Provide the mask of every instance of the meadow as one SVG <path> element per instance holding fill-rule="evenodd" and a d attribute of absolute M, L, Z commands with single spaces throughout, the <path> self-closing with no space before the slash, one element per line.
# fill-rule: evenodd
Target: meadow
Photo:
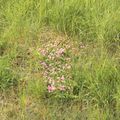
<path fill-rule="evenodd" d="M 120 120 L 120 0 L 0 0 L 0 120 Z"/>

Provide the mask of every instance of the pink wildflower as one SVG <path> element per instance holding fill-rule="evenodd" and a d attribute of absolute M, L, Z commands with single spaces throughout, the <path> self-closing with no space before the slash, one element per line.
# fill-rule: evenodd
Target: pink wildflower
<path fill-rule="evenodd" d="M 41 53 L 44 57 L 47 53 L 44 49 L 39 52 Z"/>
<path fill-rule="evenodd" d="M 59 90 L 64 91 L 65 91 L 65 86 L 63 85 L 59 87 Z"/>
<path fill-rule="evenodd" d="M 50 85 L 48 85 L 48 92 L 52 92 L 55 91 L 56 88 L 54 86 Z"/>
<path fill-rule="evenodd" d="M 61 49 L 57 52 L 60 54 L 64 53 L 65 51 L 65 49 L 63 48 L 59 48 Z"/>
<path fill-rule="evenodd" d="M 65 51 L 65 49 L 64 48 L 60 48 L 56 53 L 58 57 L 64 53 Z"/>
<path fill-rule="evenodd" d="M 45 62 L 41 62 L 41 65 L 45 66 L 43 67 L 48 67 L 46 63 Z"/>

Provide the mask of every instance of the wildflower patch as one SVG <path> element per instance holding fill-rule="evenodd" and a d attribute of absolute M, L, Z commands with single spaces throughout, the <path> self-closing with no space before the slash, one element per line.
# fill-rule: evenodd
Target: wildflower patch
<path fill-rule="evenodd" d="M 40 58 L 40 64 L 42 72 L 43 78 L 44 76 L 45 81 L 47 84 L 47 89 L 49 93 L 52 92 L 68 92 L 73 88 L 71 88 L 72 86 L 70 81 L 72 81 L 71 71 L 72 63 L 72 58 L 73 50 L 71 49 L 75 49 L 73 46 L 72 42 L 66 37 L 67 38 L 57 35 L 53 38 L 52 36 L 53 32 L 52 34 L 46 33 L 46 35 L 45 37 L 48 35 L 50 37 L 46 38 L 45 39 L 44 36 L 41 37 L 43 41 L 43 37 L 46 41 L 47 42 L 41 41 L 42 46 L 39 49 L 38 47 L 38 52 L 41 57 Z"/>

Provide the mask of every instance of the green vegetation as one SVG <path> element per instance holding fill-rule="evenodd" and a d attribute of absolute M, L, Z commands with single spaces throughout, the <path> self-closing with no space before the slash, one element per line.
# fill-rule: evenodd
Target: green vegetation
<path fill-rule="evenodd" d="M 3 120 L 120 120 L 120 5 L 120 0 L 0 0 L 0 119 Z"/>

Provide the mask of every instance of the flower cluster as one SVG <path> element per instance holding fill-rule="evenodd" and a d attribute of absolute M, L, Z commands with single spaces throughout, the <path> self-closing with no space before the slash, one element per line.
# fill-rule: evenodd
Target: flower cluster
<path fill-rule="evenodd" d="M 43 72 L 43 76 L 45 79 L 47 83 L 47 86 L 48 92 L 59 91 L 66 91 L 69 87 L 67 83 L 71 78 L 70 72 L 71 68 L 71 59 L 68 53 L 70 52 L 71 46 L 64 43 L 63 45 L 62 41 L 57 40 L 52 42 L 52 41 L 47 42 L 47 44 L 45 43 L 43 43 L 41 48 L 38 49 L 38 51 L 40 55 L 41 56 L 42 56 L 40 60 L 40 64 Z"/>

